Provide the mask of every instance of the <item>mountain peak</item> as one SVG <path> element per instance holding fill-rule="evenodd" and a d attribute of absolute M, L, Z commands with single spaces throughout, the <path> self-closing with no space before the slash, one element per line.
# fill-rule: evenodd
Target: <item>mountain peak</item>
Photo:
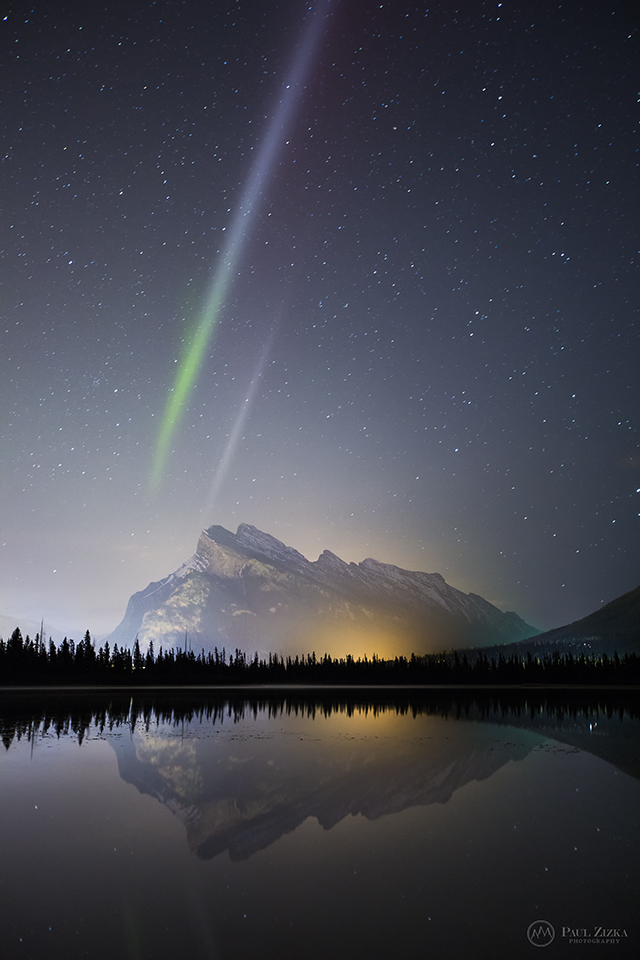
<path fill-rule="evenodd" d="M 310 563 L 303 555 L 293 548 L 286 545 L 281 541 L 269 534 L 265 533 L 254 526 L 246 523 L 242 523 L 237 527 L 236 540 L 242 547 L 261 554 L 265 557 L 281 563 L 293 562 L 298 566 L 306 566 Z"/>
<path fill-rule="evenodd" d="M 156 648 L 182 644 L 186 633 L 195 648 L 238 647 L 250 654 L 256 651 L 299 654 L 315 647 L 334 656 L 371 654 L 392 655 L 422 654 L 459 646 L 513 642 L 538 632 L 514 614 L 506 615 L 480 596 L 468 595 L 447 584 L 441 575 L 408 570 L 370 558 L 351 564 L 325 549 L 314 562 L 273 536 L 247 523 L 240 523 L 235 534 L 216 524 L 202 532 L 195 555 L 169 576 L 131 597 L 124 619 L 108 639 L 131 647 L 137 634 L 143 651 L 152 640 Z"/>
<path fill-rule="evenodd" d="M 325 549 L 320 555 L 314 565 L 324 570 L 338 570 L 343 571 L 349 568 L 349 564 L 330 551 Z"/>

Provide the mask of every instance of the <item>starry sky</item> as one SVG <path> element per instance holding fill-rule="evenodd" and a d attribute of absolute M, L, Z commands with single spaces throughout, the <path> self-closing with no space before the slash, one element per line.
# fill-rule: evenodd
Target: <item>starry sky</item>
<path fill-rule="evenodd" d="M 351 562 L 368 557 L 436 573 L 545 629 L 582 617 L 640 582 L 638 410 L 638 11 L 635 3 L 464 0 L 456 3 L 352 0 L 63 2 L 11 3 L 1 26 L 0 411 L 0 613 L 100 636 L 116 626 L 132 593 L 169 574 L 193 553 L 202 527 L 250 522 L 314 559 L 326 547 Z"/>

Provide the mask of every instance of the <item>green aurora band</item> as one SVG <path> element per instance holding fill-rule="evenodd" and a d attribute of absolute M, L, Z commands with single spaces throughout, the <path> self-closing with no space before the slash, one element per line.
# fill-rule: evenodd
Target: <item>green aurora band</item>
<path fill-rule="evenodd" d="M 313 11 L 305 28 L 288 82 L 283 88 L 278 107 L 268 127 L 264 141 L 259 150 L 235 215 L 224 251 L 194 335 L 185 350 L 166 404 L 156 441 L 150 480 L 151 491 L 156 492 L 161 485 L 174 437 L 205 359 L 206 352 L 218 326 L 221 312 L 248 233 L 251 220 L 259 199 L 263 184 L 269 174 L 297 99 L 302 91 L 325 24 L 331 0 L 324 0 L 322 13 Z"/>
<path fill-rule="evenodd" d="M 205 352 L 218 325 L 220 312 L 224 302 L 231 278 L 231 263 L 225 262 L 216 277 L 196 331 L 181 360 L 172 390 L 166 404 L 156 443 L 151 476 L 151 492 L 156 492 L 161 484 L 172 440 L 196 380 L 204 362 Z"/>

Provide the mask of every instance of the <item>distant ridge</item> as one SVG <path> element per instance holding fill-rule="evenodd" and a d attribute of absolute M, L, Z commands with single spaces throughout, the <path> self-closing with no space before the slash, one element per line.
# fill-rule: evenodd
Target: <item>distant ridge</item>
<path fill-rule="evenodd" d="M 36 622 L 20 618 L 15 618 L 9 615 L 0 615 L 0 635 L 5 641 L 9 639 L 16 628 L 19 628 L 24 638 L 29 634 L 30 639 L 35 639 L 36 634 L 40 633 L 41 624 Z M 64 639 L 64 632 L 56 627 L 51 627 L 45 620 L 44 625 L 44 633 L 46 643 L 52 638 L 57 645 Z"/>
<path fill-rule="evenodd" d="M 246 653 L 300 654 L 315 650 L 319 653 L 387 656 L 434 653 L 443 649 L 495 642 L 508 643 L 537 633 L 515 613 L 501 611 L 477 594 L 466 594 L 447 584 L 441 574 L 410 571 L 369 558 L 358 564 L 347 563 L 326 549 L 315 562 L 270 535 L 244 522 L 234 534 L 217 524 L 202 532 L 194 555 L 176 571 L 131 597 L 123 620 L 106 641 L 132 647 L 137 635 L 143 652 L 152 641 L 155 649 L 188 646 L 197 653 L 224 647 L 229 651 L 237 647 Z"/>
<path fill-rule="evenodd" d="M 612 657 L 616 652 L 621 656 L 627 653 L 640 653 L 640 586 L 579 620 L 509 645 L 483 648 L 482 652 L 488 655 L 499 652 L 508 657 L 513 653 L 526 656 L 527 652 L 539 657 L 555 652 L 597 656 L 605 653 Z"/>

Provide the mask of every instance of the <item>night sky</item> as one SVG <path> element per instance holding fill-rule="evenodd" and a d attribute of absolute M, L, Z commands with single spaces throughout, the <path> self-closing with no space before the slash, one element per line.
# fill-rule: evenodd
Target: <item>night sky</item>
<path fill-rule="evenodd" d="M 202 527 L 250 522 L 313 559 L 326 547 L 349 561 L 368 557 L 435 573 L 546 630 L 585 615 L 640 583 L 638 398 L 638 15 L 636 3 L 474 2 L 425 4 L 355 0 L 307 2 L 85 2 L 13 4 L 1 23 L 0 416 L 0 612 L 99 635 L 116 627 L 131 593 L 172 572 L 193 553 Z"/>

